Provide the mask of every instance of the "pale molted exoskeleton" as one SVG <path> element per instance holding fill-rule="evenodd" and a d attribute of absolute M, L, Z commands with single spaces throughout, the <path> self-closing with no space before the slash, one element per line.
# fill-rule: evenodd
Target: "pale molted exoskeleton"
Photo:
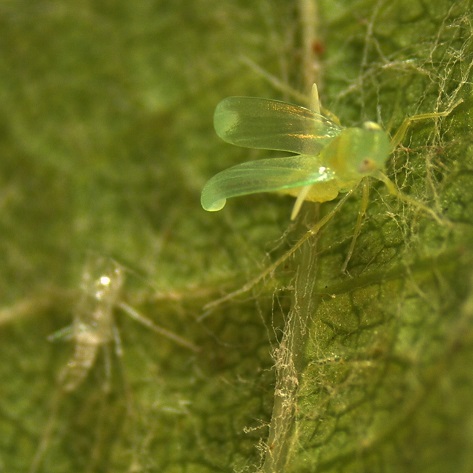
<path fill-rule="evenodd" d="M 157 325 L 141 314 L 133 307 L 121 300 L 123 286 L 125 279 L 124 268 L 111 258 L 98 256 L 89 258 L 81 282 L 81 297 L 75 310 L 72 331 L 68 336 L 75 341 L 74 353 L 61 375 L 61 383 L 65 391 L 73 391 L 81 384 L 94 364 L 100 349 L 115 340 L 117 355 L 121 356 L 121 344 L 114 318 L 114 312 L 117 308 L 158 334 L 167 338 L 186 348 L 196 352 L 200 350 L 193 343 Z M 70 333 L 70 328 L 66 329 Z"/>
<path fill-rule="evenodd" d="M 121 358 L 123 351 L 115 319 L 118 311 L 123 312 L 158 335 L 162 336 L 191 351 L 198 352 L 200 348 L 185 338 L 158 325 L 143 315 L 136 309 L 122 300 L 125 280 L 125 268 L 111 258 L 91 254 L 87 259 L 82 276 L 77 301 L 73 308 L 73 325 L 54 333 L 49 339 L 54 340 L 65 338 L 74 342 L 73 354 L 58 375 L 58 388 L 51 400 L 51 412 L 49 420 L 44 427 L 38 446 L 29 469 L 29 473 L 37 473 L 56 427 L 61 401 L 69 393 L 78 390 L 93 369 L 101 351 L 103 351 L 105 366 L 102 388 L 104 397 L 110 390 L 111 370 L 110 346 L 114 344 L 117 357 Z"/>

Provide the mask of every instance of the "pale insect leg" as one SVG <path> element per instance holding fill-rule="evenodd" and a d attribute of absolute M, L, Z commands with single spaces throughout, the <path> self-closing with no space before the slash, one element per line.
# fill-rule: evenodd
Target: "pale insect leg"
<path fill-rule="evenodd" d="M 321 112 L 320 109 L 320 99 L 317 85 L 314 83 L 312 86 L 311 94 L 310 109 L 314 112 L 318 114 L 322 113 Z"/>
<path fill-rule="evenodd" d="M 207 304 L 204 308 L 207 312 L 223 303 L 247 292 L 266 277 L 271 274 L 283 263 L 290 257 L 310 238 L 314 236 L 340 211 L 344 204 L 352 194 L 356 188 L 356 186 L 350 190 L 340 199 L 332 210 L 307 231 L 303 237 L 299 240 L 284 254 L 253 279 L 240 288 L 222 297 Z"/>
<path fill-rule="evenodd" d="M 55 394 L 51 400 L 51 406 L 49 414 L 49 418 L 42 430 L 42 436 L 29 468 L 28 473 L 36 473 L 40 466 L 44 456 L 48 448 L 50 440 L 55 429 L 56 423 L 58 418 L 60 402 L 64 395 L 64 391 L 56 390 Z"/>
<path fill-rule="evenodd" d="M 320 105 L 318 110 L 314 110 L 312 101 L 313 95 L 313 91 L 309 99 L 306 94 L 299 92 L 288 85 L 283 81 L 268 72 L 249 58 L 247 57 L 241 57 L 240 60 L 245 64 L 249 66 L 250 68 L 263 77 L 277 90 L 288 95 L 298 102 L 324 116 L 340 126 L 340 120 L 336 115 Z"/>
<path fill-rule="evenodd" d="M 295 201 L 291 215 L 291 220 L 295 220 L 300 210 L 302 205 L 311 189 L 313 185 L 309 185 L 302 187 Z M 310 105 L 310 109 L 316 113 L 320 115 L 320 100 L 317 85 L 314 83 L 312 87 Z"/>
<path fill-rule="evenodd" d="M 363 179 L 362 184 L 362 194 L 361 205 L 358 214 L 354 232 L 349 249 L 343 264 L 341 270 L 344 274 L 346 272 L 347 266 L 353 254 L 357 239 L 361 231 L 362 224 L 369 202 L 369 183 L 368 179 Z"/>
<path fill-rule="evenodd" d="M 391 141 L 392 149 L 395 149 L 401 142 L 410 126 L 416 122 L 426 120 L 434 119 L 448 116 L 459 105 L 464 101 L 460 99 L 453 104 L 453 105 L 443 112 L 434 112 L 416 115 L 411 117 L 406 117 L 394 135 Z M 381 171 L 378 171 L 372 175 L 377 179 L 382 181 L 386 186 L 389 192 L 400 200 L 405 202 L 429 214 L 440 224 L 449 224 L 446 220 L 441 218 L 436 212 L 424 204 L 398 190 L 395 184 Z"/>
<path fill-rule="evenodd" d="M 411 205 L 416 208 L 425 212 L 432 216 L 436 222 L 442 225 L 447 225 L 450 223 L 448 221 L 440 217 L 436 212 L 426 205 L 419 201 L 409 196 L 398 190 L 396 186 L 385 174 L 379 171 L 372 175 L 385 184 L 390 194 L 394 196 L 398 199 Z"/>
<path fill-rule="evenodd" d="M 405 118 L 391 140 L 392 148 L 395 149 L 402 141 L 409 127 L 415 122 L 449 116 L 453 110 L 464 101 L 461 98 L 450 107 L 446 110 L 442 112 L 435 112 L 420 114 Z"/>

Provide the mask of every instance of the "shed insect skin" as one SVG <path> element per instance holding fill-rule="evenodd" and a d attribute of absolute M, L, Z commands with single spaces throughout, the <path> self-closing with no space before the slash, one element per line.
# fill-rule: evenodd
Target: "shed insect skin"
<path fill-rule="evenodd" d="M 313 84 L 310 109 L 279 101 L 249 97 L 229 97 L 218 104 L 214 116 L 214 126 L 219 137 L 231 144 L 251 148 L 287 151 L 298 154 L 284 158 L 272 158 L 241 163 L 215 175 L 204 186 L 201 197 L 202 207 L 209 212 L 223 209 L 227 198 L 262 192 L 277 192 L 291 195 L 296 197 L 290 220 L 295 219 L 305 200 L 323 203 L 335 199 L 340 192 L 345 194 L 337 203 L 333 210 L 311 228 L 306 233 L 294 246 L 256 277 L 240 288 L 206 305 L 207 311 L 247 291 L 275 270 L 281 264 L 298 250 L 306 240 L 314 235 L 337 214 L 359 183 L 363 180 L 363 194 L 352 241 L 341 270 L 345 272 L 353 251 L 369 201 L 369 188 L 364 177 L 372 177 L 383 182 L 390 194 L 430 215 L 441 225 L 450 224 L 428 206 L 402 193 L 383 171 L 388 157 L 401 142 L 410 126 L 415 122 L 448 116 L 464 99 L 459 99 L 445 111 L 421 114 L 405 118 L 392 138 L 375 122 L 366 122 L 359 128 L 343 128 L 333 114 L 324 110 L 322 115 L 317 86 Z"/>
<path fill-rule="evenodd" d="M 59 406 L 62 399 L 68 394 L 78 389 L 84 381 L 96 362 L 99 351 L 111 343 L 115 341 L 115 352 L 118 357 L 122 356 L 120 337 L 114 321 L 114 311 L 119 308 L 129 316 L 155 333 L 166 338 L 179 345 L 196 353 L 200 351 L 199 347 L 186 339 L 166 329 L 155 324 L 131 306 L 120 300 L 125 278 L 125 269 L 117 262 L 110 258 L 95 255 L 89 257 L 86 263 L 80 286 L 81 294 L 75 310 L 72 327 L 68 327 L 50 336 L 49 341 L 64 337 L 75 341 L 74 352 L 67 364 L 60 372 L 58 378 L 59 387 L 52 399 L 51 415 L 49 420 L 43 428 L 43 434 L 29 469 L 29 473 L 37 473 L 48 447 L 59 413 Z M 105 376 L 110 377 L 110 360 L 106 357 Z M 109 378 L 102 384 L 105 392 L 109 389 Z"/>
<path fill-rule="evenodd" d="M 75 311 L 71 337 L 75 342 L 74 354 L 69 361 L 60 375 L 59 381 L 66 392 L 74 391 L 82 383 L 93 366 L 95 362 L 100 348 L 115 340 L 115 350 L 118 356 L 122 355 L 120 339 L 114 320 L 114 310 L 119 309 L 126 313 L 130 317 L 159 335 L 169 339 L 177 344 L 195 352 L 200 351 L 197 346 L 180 336 L 166 329 L 155 324 L 130 305 L 120 300 L 121 294 L 125 279 L 124 268 L 115 261 L 104 257 L 97 257 L 93 263 L 88 262 L 82 278 L 81 287 L 82 296 Z"/>
<path fill-rule="evenodd" d="M 88 258 L 80 285 L 81 293 L 74 315 L 72 327 L 68 327 L 50 336 L 48 340 L 54 340 L 63 336 L 75 340 L 74 354 L 59 374 L 58 379 L 59 388 L 52 399 L 50 418 L 44 427 L 42 436 L 29 469 L 29 473 L 37 473 L 48 447 L 59 413 L 59 405 L 64 396 L 78 389 L 93 367 L 100 349 L 116 338 L 118 355 L 120 347 L 118 335 L 114 327 L 113 310 L 119 298 L 124 281 L 123 268 L 111 259 L 97 256 Z M 108 383 L 103 386 L 107 387 Z"/>
<path fill-rule="evenodd" d="M 117 339 L 117 350 L 120 350 L 119 339 L 115 332 L 113 314 L 114 307 L 117 303 L 124 283 L 123 269 L 113 261 L 100 257 L 94 261 L 94 271 L 91 270 L 91 263 L 88 263 L 83 275 L 81 285 L 81 298 L 74 314 L 72 337 L 75 342 L 74 354 L 59 377 L 65 391 L 70 392 L 75 390 L 82 383 L 94 364 L 100 347 L 112 341 Z"/>

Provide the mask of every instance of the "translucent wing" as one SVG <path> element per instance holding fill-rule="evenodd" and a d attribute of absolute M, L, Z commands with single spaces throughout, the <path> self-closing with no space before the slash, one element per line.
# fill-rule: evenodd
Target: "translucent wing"
<path fill-rule="evenodd" d="M 342 128 L 323 116 L 303 107 L 280 101 L 249 97 L 229 97 L 220 102 L 217 106 L 214 115 L 214 126 L 217 133 L 224 141 L 235 145 L 252 148 L 287 151 L 299 154 L 312 155 L 318 154 L 333 138 L 339 134 Z"/>
<path fill-rule="evenodd" d="M 277 191 L 327 181 L 333 178 L 333 173 L 327 168 L 320 166 L 318 159 L 310 156 L 298 156 L 279 158 L 273 158 L 247 162 L 234 166 L 215 175 L 207 182 L 202 191 L 201 200 L 202 207 L 208 211 L 217 211 L 223 209 L 227 198 L 255 193 Z"/>

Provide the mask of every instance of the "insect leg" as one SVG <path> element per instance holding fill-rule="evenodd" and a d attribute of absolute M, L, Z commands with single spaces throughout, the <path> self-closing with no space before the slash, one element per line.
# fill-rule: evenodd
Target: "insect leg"
<path fill-rule="evenodd" d="M 310 191 L 312 187 L 312 183 L 311 185 L 304 186 L 299 193 L 294 204 L 293 209 L 291 213 L 291 218 L 290 216 L 291 221 L 295 220 L 305 199 Z"/>
<path fill-rule="evenodd" d="M 344 204 L 352 194 L 356 187 L 347 192 L 338 202 L 333 209 L 306 232 L 304 236 L 297 241 L 287 252 L 280 257 L 257 276 L 238 289 L 224 296 L 205 305 L 204 308 L 207 311 L 211 310 L 225 302 L 247 292 L 266 277 L 270 275 L 283 263 L 290 257 L 310 238 L 314 236 L 340 211 Z"/>
<path fill-rule="evenodd" d="M 354 251 L 355 245 L 358 237 L 361 231 L 362 222 L 366 212 L 369 202 L 369 183 L 368 179 L 363 179 L 362 188 L 362 195 L 361 206 L 358 213 L 356 224 L 354 232 L 350 246 L 341 270 L 344 274 L 346 272 L 347 266 L 349 262 Z"/>
<path fill-rule="evenodd" d="M 435 112 L 420 114 L 405 118 L 404 120 L 394 135 L 391 141 L 392 147 L 394 149 L 401 143 L 409 127 L 415 122 L 426 120 L 439 118 L 448 116 L 455 108 L 463 102 L 463 99 L 461 99 L 456 102 L 449 108 L 442 112 Z"/>
<path fill-rule="evenodd" d="M 396 186 L 385 174 L 378 170 L 373 176 L 377 179 L 382 181 L 386 186 L 390 194 L 394 196 L 400 200 L 409 204 L 431 215 L 439 224 L 444 225 L 449 224 L 449 222 L 441 217 L 433 210 L 429 207 L 415 199 L 405 194 L 399 190 Z"/>
<path fill-rule="evenodd" d="M 316 83 L 314 83 L 312 87 L 311 95 L 310 108 L 314 113 L 320 114 L 320 100 L 318 90 Z"/>
<path fill-rule="evenodd" d="M 48 449 L 50 441 L 55 430 L 59 412 L 59 408 L 61 401 L 65 394 L 65 392 L 61 390 L 57 390 L 51 400 L 51 406 L 49 418 L 43 428 L 40 442 L 36 450 L 32 461 L 29 468 L 28 473 L 36 473 L 41 465 L 44 456 Z"/>
<path fill-rule="evenodd" d="M 339 118 L 333 113 L 321 105 L 317 84 L 313 83 L 311 91 L 310 101 L 309 105 L 311 110 L 316 113 L 322 115 L 326 117 L 338 125 L 342 126 L 341 125 Z"/>
<path fill-rule="evenodd" d="M 310 105 L 307 95 L 297 91 L 293 89 L 283 81 L 268 72 L 247 56 L 241 56 L 240 61 L 249 67 L 258 74 L 263 77 L 277 90 L 293 98 L 299 102 L 306 105 Z"/>
<path fill-rule="evenodd" d="M 152 321 L 145 317 L 132 307 L 124 302 L 120 302 L 117 306 L 121 309 L 130 317 L 151 330 L 156 333 L 169 339 L 173 341 L 179 345 L 189 349 L 195 352 L 199 352 L 200 348 L 195 345 L 191 342 L 180 336 L 164 328 L 154 324 Z"/>
<path fill-rule="evenodd" d="M 409 127 L 415 122 L 449 116 L 455 108 L 463 102 L 463 99 L 460 99 L 446 110 L 442 112 L 435 112 L 420 114 L 405 118 L 391 140 L 392 149 L 395 149 L 403 140 Z M 444 225 L 448 223 L 445 219 L 443 219 L 432 209 L 420 202 L 401 192 L 391 180 L 381 171 L 378 171 L 372 175 L 377 179 L 381 180 L 386 186 L 389 192 L 397 198 L 429 214 L 439 223 Z"/>

